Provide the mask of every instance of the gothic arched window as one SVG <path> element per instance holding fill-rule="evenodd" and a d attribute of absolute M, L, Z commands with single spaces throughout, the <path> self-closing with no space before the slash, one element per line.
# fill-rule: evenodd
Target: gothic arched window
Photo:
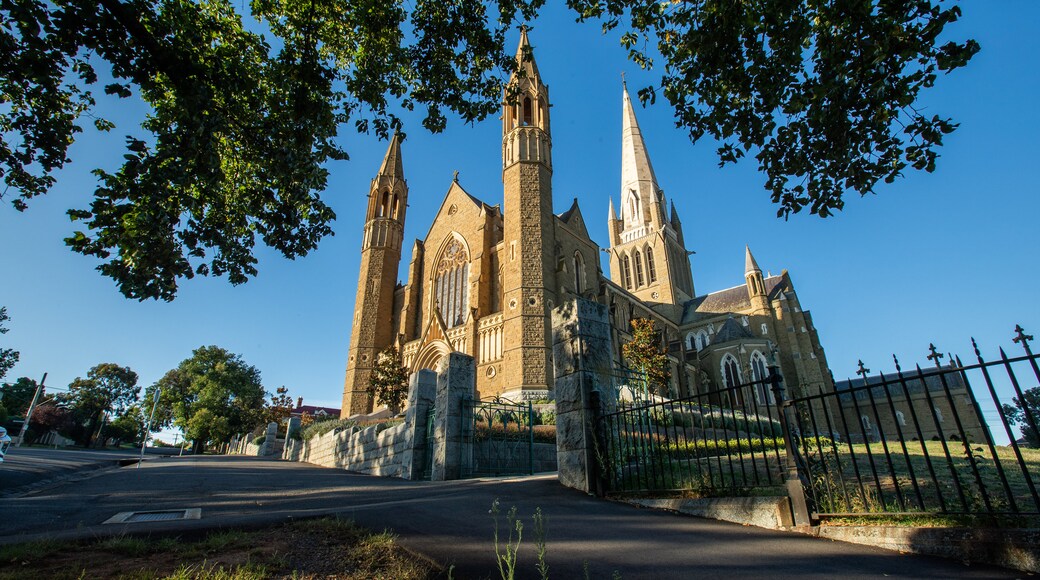
<path fill-rule="evenodd" d="M 653 283 L 657 281 L 656 267 L 655 266 L 653 250 L 648 245 L 645 249 L 649 282 Z"/>
<path fill-rule="evenodd" d="M 464 323 L 468 307 L 468 273 L 469 259 L 464 246 L 458 239 L 452 238 L 444 249 L 438 262 L 436 271 L 435 288 L 436 304 L 447 327 L 451 328 Z"/>
<path fill-rule="evenodd" d="M 624 283 L 625 289 L 631 289 L 632 286 L 631 281 L 631 272 L 630 259 L 628 255 L 625 255 L 622 260 L 622 272 Z"/>
<path fill-rule="evenodd" d="M 751 365 L 752 380 L 760 382 L 755 386 L 756 394 L 756 400 L 758 404 L 775 404 L 775 399 L 771 387 L 765 380 L 768 376 L 766 361 L 765 357 L 757 350 L 752 353 L 750 359 Z"/>
<path fill-rule="evenodd" d="M 379 208 L 378 217 L 388 217 L 389 213 L 390 199 L 390 195 L 388 191 L 383 191 Z"/>
<path fill-rule="evenodd" d="M 643 264 L 640 252 L 636 251 L 633 256 L 633 259 L 635 263 L 636 277 L 636 281 L 637 287 L 641 287 L 644 285 L 644 281 Z"/>
<path fill-rule="evenodd" d="M 585 270 L 584 260 L 580 251 L 576 251 L 573 258 L 574 274 L 574 287 L 576 293 L 580 293 L 584 290 Z"/>
<path fill-rule="evenodd" d="M 736 359 L 732 355 L 728 354 L 723 358 L 722 365 L 722 371 L 724 386 L 727 387 L 734 387 L 740 384 L 740 375 Z"/>
<path fill-rule="evenodd" d="M 525 97 L 523 104 L 523 125 L 527 126 L 532 125 L 533 117 L 532 109 L 532 105 L 531 101 L 529 97 Z"/>

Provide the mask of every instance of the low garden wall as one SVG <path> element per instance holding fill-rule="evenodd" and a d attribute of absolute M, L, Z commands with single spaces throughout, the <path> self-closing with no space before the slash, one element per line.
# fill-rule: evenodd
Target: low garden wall
<path fill-rule="evenodd" d="M 326 433 L 314 436 L 309 440 L 292 440 L 286 446 L 282 456 L 286 459 L 306 462 L 326 467 L 333 467 L 366 474 L 395 477 L 401 477 L 405 449 L 409 446 L 406 425 L 402 423 L 388 427 L 382 424 L 363 427 L 352 426 L 334 429 Z"/>

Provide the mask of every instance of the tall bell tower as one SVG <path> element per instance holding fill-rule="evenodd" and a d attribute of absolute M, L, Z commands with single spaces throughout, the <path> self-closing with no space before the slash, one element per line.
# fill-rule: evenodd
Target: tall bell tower
<path fill-rule="evenodd" d="M 557 304 L 556 294 L 555 241 L 553 225 L 551 144 L 549 90 L 542 81 L 524 28 L 521 35 L 517 56 L 520 71 L 512 77 L 506 94 L 516 96 L 505 100 L 503 111 L 504 255 L 501 259 L 503 264 L 503 316 L 504 332 L 507 337 L 503 366 L 506 389 L 532 392 L 549 391 L 552 385 L 550 309 Z"/>
<path fill-rule="evenodd" d="M 372 412 L 373 399 L 369 391 L 369 381 L 378 353 L 395 341 L 395 329 L 392 323 L 394 293 L 400 259 L 408 192 L 407 184 L 404 178 L 399 135 L 395 134 L 376 177 L 371 181 L 363 238 L 360 270 L 344 387 L 341 417 Z"/>

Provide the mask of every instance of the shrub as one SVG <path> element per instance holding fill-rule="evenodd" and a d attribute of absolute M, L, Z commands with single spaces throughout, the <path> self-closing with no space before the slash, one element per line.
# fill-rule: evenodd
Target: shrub
<path fill-rule="evenodd" d="M 556 421 L 556 414 L 554 410 L 547 410 L 543 410 L 536 414 L 536 420 L 537 424 L 544 425 L 555 425 Z"/>
<path fill-rule="evenodd" d="M 252 443 L 256 445 L 262 445 L 266 440 L 266 435 L 262 435 L 253 439 Z"/>
<path fill-rule="evenodd" d="M 326 420 L 313 423 L 302 429 L 301 435 L 303 440 L 308 441 L 314 437 L 326 434 L 331 431 L 345 429 L 357 425 L 354 421 L 347 419 L 338 419 L 334 420 Z"/>

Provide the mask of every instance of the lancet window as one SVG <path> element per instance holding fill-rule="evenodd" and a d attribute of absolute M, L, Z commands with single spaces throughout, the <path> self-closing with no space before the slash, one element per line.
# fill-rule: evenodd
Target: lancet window
<path fill-rule="evenodd" d="M 469 259 L 464 246 L 458 239 L 452 238 L 444 249 L 436 270 L 435 293 L 436 301 L 442 317 L 448 328 L 457 326 L 465 322 L 465 317 L 468 310 L 468 277 Z"/>
<path fill-rule="evenodd" d="M 576 293 L 581 293 L 585 288 L 585 268 L 583 256 L 579 251 L 575 251 L 573 262 L 574 272 L 574 285 Z"/>
<path fill-rule="evenodd" d="M 631 280 L 631 270 L 630 259 L 628 255 L 625 255 L 622 260 L 622 268 L 623 272 L 624 285 L 626 289 L 631 289 L 632 285 Z"/>
<path fill-rule="evenodd" d="M 641 255 L 637 250 L 634 254 L 634 260 L 635 264 L 636 274 L 637 287 L 640 287 L 644 285 L 644 281 L 643 264 L 642 260 Z"/>
<path fill-rule="evenodd" d="M 656 267 L 655 265 L 653 251 L 651 247 L 646 247 L 645 250 L 647 263 L 647 267 L 650 284 L 657 281 Z"/>

